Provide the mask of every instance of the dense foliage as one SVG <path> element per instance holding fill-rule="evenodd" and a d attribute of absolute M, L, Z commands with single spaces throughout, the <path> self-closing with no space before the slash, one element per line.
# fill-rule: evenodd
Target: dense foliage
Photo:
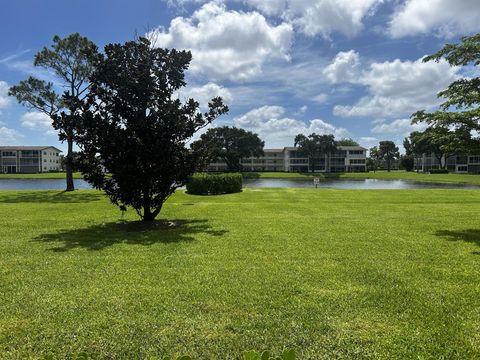
<path fill-rule="evenodd" d="M 310 171 L 313 172 L 315 171 L 315 161 L 322 157 L 327 156 L 330 160 L 330 153 L 337 151 L 337 145 L 335 140 L 334 135 L 320 135 L 313 133 L 307 136 L 302 134 L 298 134 L 295 138 L 294 142 L 294 146 L 298 148 L 300 154 L 309 158 Z M 326 170 L 329 171 L 330 167 L 328 163 L 326 165 Z"/>
<path fill-rule="evenodd" d="M 159 214 L 166 199 L 179 187 L 183 186 L 191 175 L 197 170 L 201 152 L 188 149 L 186 145 L 197 131 L 209 124 L 220 115 L 228 111 L 221 98 L 213 98 L 209 104 L 209 112 L 199 113 L 199 103 L 190 98 L 184 105 L 174 94 L 185 85 L 184 74 L 191 60 L 191 52 L 153 48 L 146 38 L 122 44 L 110 44 L 105 47 L 105 54 L 99 55 L 94 72 L 91 77 L 91 89 L 88 99 L 84 104 L 83 119 L 83 133 L 79 140 L 82 147 L 79 166 L 87 181 L 96 188 L 104 190 L 112 202 L 124 209 L 128 206 L 132 207 L 143 220 L 153 220 Z"/>
<path fill-rule="evenodd" d="M 350 138 L 344 138 L 336 141 L 337 146 L 359 146 L 359 143 L 354 140 Z"/>
<path fill-rule="evenodd" d="M 205 152 L 204 159 L 208 160 L 204 165 L 215 160 L 220 159 L 226 163 L 228 171 L 242 171 L 241 160 L 246 158 L 263 156 L 264 142 L 254 133 L 240 128 L 224 126 L 210 129 L 206 133 L 201 135 L 201 138 L 192 145 L 193 148 L 201 150 Z"/>
<path fill-rule="evenodd" d="M 65 158 L 66 181 L 67 181 L 66 191 L 74 191 L 73 172 L 73 145 L 75 141 L 79 124 L 79 102 L 88 95 L 89 85 L 89 78 L 93 71 L 93 60 L 97 50 L 96 45 L 78 33 L 74 33 L 64 38 L 55 35 L 51 48 L 44 47 L 40 52 L 35 55 L 34 65 L 45 68 L 54 75 L 64 90 L 63 94 L 59 93 L 52 82 L 47 82 L 31 76 L 17 85 L 10 88 L 9 94 L 16 97 L 19 103 L 23 104 L 30 108 L 45 114 L 52 119 L 54 128 L 59 131 L 59 140 L 67 142 L 67 154 Z"/>
<path fill-rule="evenodd" d="M 399 150 L 398 148 L 393 141 L 389 141 L 387 140 L 385 141 L 380 141 L 378 149 L 377 157 L 381 160 L 384 160 L 387 166 L 387 171 L 391 170 L 391 162 L 399 158 Z"/>
<path fill-rule="evenodd" d="M 446 126 L 463 127 L 472 130 L 480 131 L 480 77 L 472 77 L 459 79 L 450 84 L 446 90 L 440 92 L 438 96 L 446 100 L 441 104 L 440 110 L 429 113 L 423 110 L 412 115 L 413 122 L 426 122 L 434 126 Z M 468 66 L 472 65 L 476 67 L 480 66 L 480 33 L 472 36 L 461 37 L 461 43 L 455 44 L 447 44 L 435 54 L 425 57 L 423 61 L 439 61 L 444 58 L 451 66 Z"/>
<path fill-rule="evenodd" d="M 188 181 L 186 185 L 187 191 L 189 194 L 202 195 L 212 195 L 233 193 L 240 192 L 242 188 L 243 179 L 241 174 L 237 173 L 224 173 L 220 174 L 210 173 L 200 173 L 198 174 L 194 174 Z"/>
<path fill-rule="evenodd" d="M 415 156 L 422 156 L 422 154 L 433 154 L 438 161 L 441 169 L 445 169 L 447 165 L 447 160 L 452 156 L 462 154 L 466 154 L 476 147 L 476 141 L 472 138 L 470 130 L 464 126 L 458 127 L 453 130 L 445 126 L 432 126 L 421 132 L 412 132 L 409 137 L 403 142 L 409 144 L 408 149 L 409 153 Z"/>

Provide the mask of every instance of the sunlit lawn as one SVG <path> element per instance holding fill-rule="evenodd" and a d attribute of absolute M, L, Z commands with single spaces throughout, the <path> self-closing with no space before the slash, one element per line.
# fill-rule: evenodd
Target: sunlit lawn
<path fill-rule="evenodd" d="M 97 191 L 78 191 L 72 194 L 50 191 L 0 192 L 0 359 L 38 358 L 50 353 L 59 359 L 82 352 L 100 358 L 143 359 L 153 356 L 188 354 L 198 359 L 233 359 L 246 349 L 279 351 L 285 348 L 295 348 L 301 359 L 366 358 L 397 359 L 480 359 L 480 190 L 376 190 L 248 189 L 239 194 L 210 197 L 191 196 L 180 192 L 168 200 L 160 221 L 150 228 L 134 222 L 133 210 L 126 213 L 127 224 L 120 223 L 120 212 Z"/>

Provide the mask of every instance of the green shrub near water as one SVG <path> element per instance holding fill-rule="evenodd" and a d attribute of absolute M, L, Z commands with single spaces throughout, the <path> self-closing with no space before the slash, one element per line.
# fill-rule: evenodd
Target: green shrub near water
<path fill-rule="evenodd" d="M 202 195 L 212 195 L 234 193 L 241 192 L 243 180 L 242 179 L 242 175 L 238 173 L 221 173 L 217 174 L 205 173 L 200 173 L 192 176 L 187 183 L 186 187 L 189 194 Z"/>

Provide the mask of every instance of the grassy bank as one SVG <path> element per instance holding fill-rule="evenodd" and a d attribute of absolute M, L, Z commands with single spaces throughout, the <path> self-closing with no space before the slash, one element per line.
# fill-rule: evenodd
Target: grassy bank
<path fill-rule="evenodd" d="M 378 172 L 356 173 L 331 173 L 327 174 L 319 173 L 299 173 L 277 172 L 244 173 L 245 178 L 283 179 L 295 179 L 300 180 L 311 179 L 316 176 L 320 177 L 322 179 L 375 179 L 396 180 L 400 179 L 407 180 L 425 182 L 450 183 L 459 183 L 480 185 L 480 175 L 466 174 L 457 174 L 453 173 L 449 174 L 434 174 L 399 171 L 393 171 L 389 172 L 385 171 L 376 171 Z"/>
<path fill-rule="evenodd" d="M 165 205 L 161 221 L 150 229 L 134 223 L 132 210 L 127 213 L 128 224 L 117 223 L 121 214 L 97 191 L 66 193 L 50 191 L 0 192 L 0 313 L 0 351 L 2 359 L 35 358 L 50 353 L 61 359 L 67 354 L 83 352 L 105 358 L 140 358 L 189 353 L 199 359 L 228 359 L 246 349 L 269 349 L 277 352 L 285 347 L 296 348 L 302 359 L 363 358 L 403 359 L 480 358 L 480 192 L 473 190 L 366 191 L 295 189 L 247 189 L 243 193 L 216 197 L 191 196 L 179 191 Z"/>
<path fill-rule="evenodd" d="M 19 173 L 11 174 L 0 174 L 0 180 L 3 179 L 65 179 L 66 176 L 64 172 L 50 172 L 52 173 L 48 173 L 26 174 L 17 174 Z M 76 172 L 75 174 L 74 172 L 74 178 L 77 179 L 82 179 L 82 175 L 80 172 Z"/>

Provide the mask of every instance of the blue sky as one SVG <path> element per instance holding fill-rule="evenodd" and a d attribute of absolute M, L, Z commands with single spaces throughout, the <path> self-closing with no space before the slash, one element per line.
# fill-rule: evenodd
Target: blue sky
<path fill-rule="evenodd" d="M 452 68 L 445 63 L 422 63 L 421 58 L 436 51 L 446 42 L 456 42 L 460 36 L 480 32 L 480 2 L 476 0 L 251 0 L 139 0 L 135 1 L 115 0 L 69 2 L 54 0 L 42 3 L 36 0 L 2 1 L 0 56 L 0 144 L 51 145 L 66 148 L 58 140 L 48 118 L 23 107 L 7 96 L 8 87 L 31 75 L 51 79 L 51 74 L 32 66 L 33 55 L 50 42 L 55 33 L 63 37 L 77 31 L 102 47 L 107 43 L 129 41 L 137 34 L 151 33 L 157 46 L 183 48 L 192 50 L 193 60 L 188 75 L 189 86 L 179 93 L 180 98 L 193 97 L 205 105 L 210 97 L 221 95 L 232 110 L 213 125 L 235 125 L 259 133 L 269 147 L 291 146 L 295 135 L 299 133 L 334 133 L 337 138 L 350 137 L 369 147 L 385 139 L 391 139 L 400 144 L 406 134 L 423 126 L 410 126 L 409 115 L 418 109 L 434 109 L 438 104 L 437 93 L 458 77 L 465 76 L 464 69 Z"/>

